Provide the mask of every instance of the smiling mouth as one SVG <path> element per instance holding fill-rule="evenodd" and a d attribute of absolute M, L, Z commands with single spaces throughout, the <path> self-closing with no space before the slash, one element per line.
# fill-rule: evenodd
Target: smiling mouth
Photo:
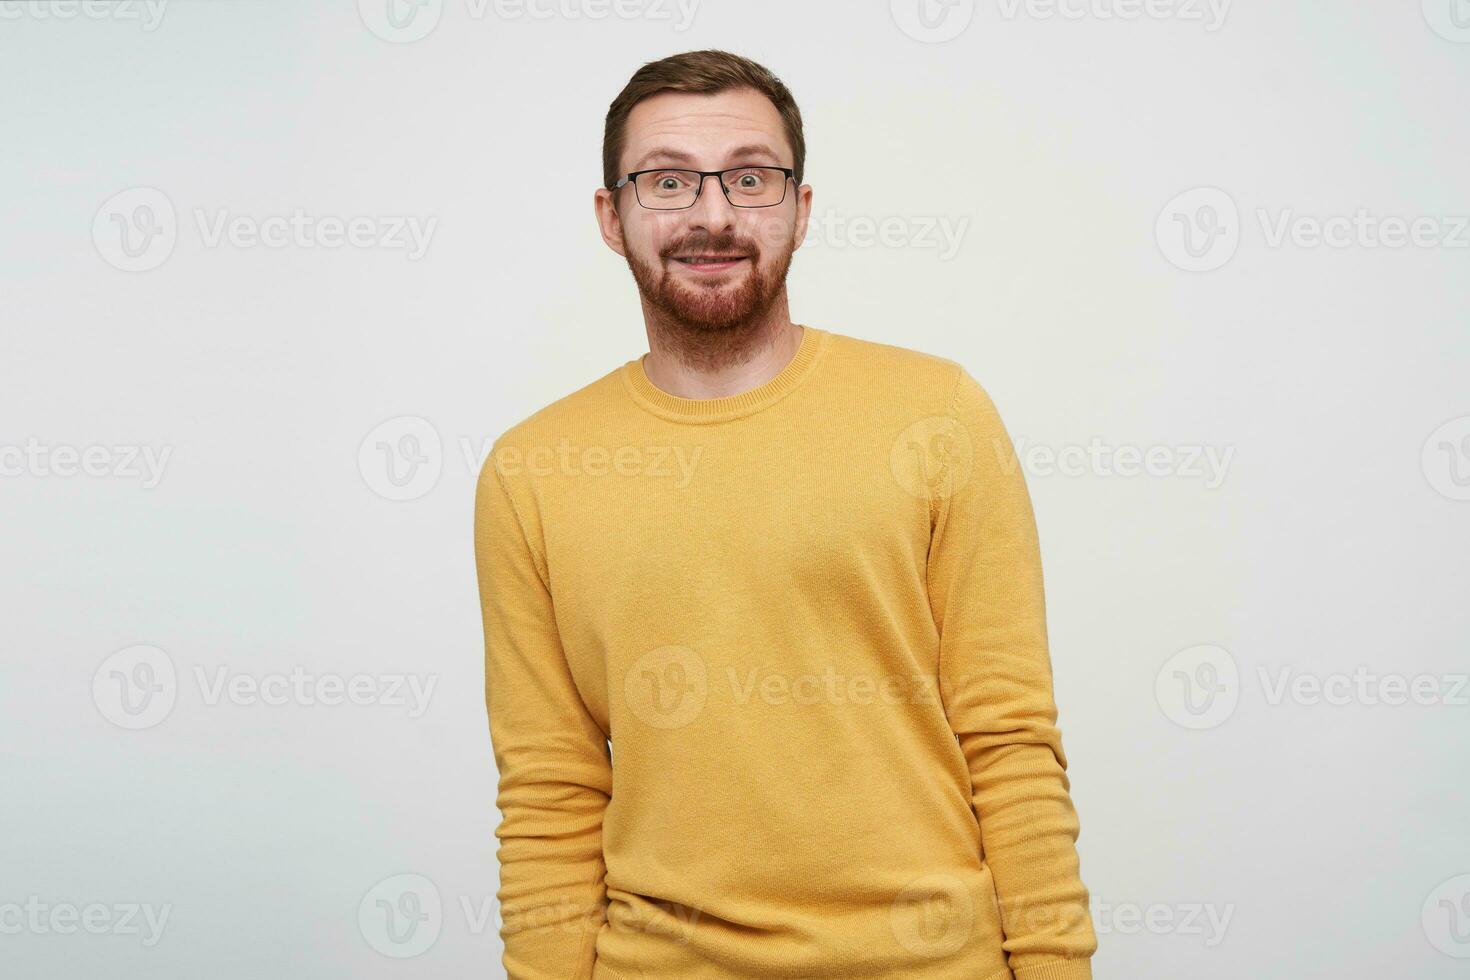
<path fill-rule="evenodd" d="M 674 256 L 675 261 L 689 268 L 701 271 L 710 271 L 726 269 L 733 266 L 737 263 L 746 260 L 748 256 L 731 254 L 732 255 L 704 255 Z"/>

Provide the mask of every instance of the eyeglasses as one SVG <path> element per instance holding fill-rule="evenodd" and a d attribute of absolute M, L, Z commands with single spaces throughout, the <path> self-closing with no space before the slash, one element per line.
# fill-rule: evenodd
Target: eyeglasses
<path fill-rule="evenodd" d="M 638 202 L 643 208 L 659 210 L 677 210 L 692 207 L 700 196 L 706 176 L 720 177 L 720 185 L 728 201 L 736 207 L 757 208 L 774 206 L 783 203 L 786 192 L 787 181 L 794 178 L 794 169 L 784 167 L 748 166 L 716 171 L 706 171 L 660 168 L 629 173 L 618 180 L 611 189 L 615 191 L 632 182 Z"/>

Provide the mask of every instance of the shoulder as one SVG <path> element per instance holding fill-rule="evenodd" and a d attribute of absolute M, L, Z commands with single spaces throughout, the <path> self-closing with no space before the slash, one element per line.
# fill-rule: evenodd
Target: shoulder
<path fill-rule="evenodd" d="M 953 381 L 960 365 L 952 359 L 908 347 L 829 332 L 829 355 L 834 361 L 849 369 L 874 374 L 895 376 L 914 381 Z"/>
<path fill-rule="evenodd" d="M 621 365 L 597 379 L 549 403 L 505 428 L 494 438 L 480 471 L 480 482 L 485 482 L 487 474 L 498 471 L 503 478 L 507 473 L 521 471 L 541 457 L 553 458 L 559 447 L 575 442 L 620 407 L 622 399 L 620 373 L 625 368 Z"/>
<path fill-rule="evenodd" d="M 987 391 L 968 367 L 956 359 L 907 347 L 832 333 L 829 337 L 829 355 L 838 369 L 848 376 L 851 383 L 862 385 L 867 390 L 897 389 L 911 392 L 915 398 L 940 413 L 955 413 L 970 409 L 995 410 Z"/>

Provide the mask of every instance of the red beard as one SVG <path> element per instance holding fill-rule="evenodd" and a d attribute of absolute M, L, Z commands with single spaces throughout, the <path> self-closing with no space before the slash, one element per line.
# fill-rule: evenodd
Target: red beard
<path fill-rule="evenodd" d="M 766 313 L 784 285 L 794 249 L 785 247 L 773 267 L 762 268 L 760 250 L 752 244 L 726 236 L 721 238 L 681 241 L 662 250 L 657 265 L 649 265 L 629 254 L 626 258 L 640 292 L 648 304 L 672 321 L 681 324 L 693 333 L 720 333 L 736 331 L 755 322 Z M 703 253 L 744 254 L 748 259 L 726 273 L 709 277 L 708 282 L 697 282 L 673 269 L 674 255 Z"/>

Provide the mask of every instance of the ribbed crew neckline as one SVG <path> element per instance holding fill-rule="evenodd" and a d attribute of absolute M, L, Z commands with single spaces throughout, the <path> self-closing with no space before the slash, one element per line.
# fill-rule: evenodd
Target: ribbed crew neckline
<path fill-rule="evenodd" d="M 644 408 L 661 417 L 681 422 L 704 423 L 726 421 L 750 415 L 770 406 L 790 392 L 809 376 L 820 352 L 827 331 L 798 323 L 802 328 L 802 336 L 796 351 L 781 371 L 764 383 L 747 391 L 726 396 L 704 399 L 677 396 L 659 389 L 648 377 L 644 364 L 647 354 L 625 363 L 622 375 L 631 396 Z"/>

